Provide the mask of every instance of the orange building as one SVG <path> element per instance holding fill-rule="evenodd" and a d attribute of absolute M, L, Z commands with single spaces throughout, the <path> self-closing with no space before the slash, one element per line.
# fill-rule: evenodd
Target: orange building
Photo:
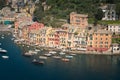
<path fill-rule="evenodd" d="M 71 14 L 70 12 L 70 24 L 81 27 L 82 28 L 84 28 L 88 26 L 88 15 L 84 14 L 77 14 L 76 12 L 72 12 Z"/>
<path fill-rule="evenodd" d="M 94 31 L 90 32 L 89 37 L 88 35 L 88 39 L 87 43 L 88 41 L 87 46 L 88 51 L 89 50 L 98 51 L 103 52 L 101 51 L 106 51 L 110 48 L 111 44 L 112 36 L 111 32 L 104 30 L 96 30 L 98 31 Z"/>

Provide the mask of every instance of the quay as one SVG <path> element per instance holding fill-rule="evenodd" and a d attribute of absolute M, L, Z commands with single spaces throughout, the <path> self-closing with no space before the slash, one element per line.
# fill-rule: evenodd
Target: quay
<path fill-rule="evenodd" d="M 1 25 L 0 23 L 0 30 L 1 34 L 3 32 L 9 32 L 13 34 L 14 33 L 14 29 L 13 28 L 9 28 L 8 25 Z"/>

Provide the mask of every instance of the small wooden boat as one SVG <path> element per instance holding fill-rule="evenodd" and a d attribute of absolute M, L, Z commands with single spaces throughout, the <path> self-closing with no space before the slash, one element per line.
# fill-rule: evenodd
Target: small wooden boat
<path fill-rule="evenodd" d="M 70 60 L 66 58 L 62 58 L 62 61 L 67 62 L 71 61 Z"/>

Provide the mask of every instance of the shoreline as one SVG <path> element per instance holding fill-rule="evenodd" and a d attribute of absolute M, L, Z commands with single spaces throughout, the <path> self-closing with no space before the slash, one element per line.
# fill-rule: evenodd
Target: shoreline
<path fill-rule="evenodd" d="M 77 54 L 90 55 L 109 55 L 111 56 L 114 55 L 112 56 L 116 55 L 114 56 L 118 55 L 119 57 L 120 53 L 104 52 L 100 52 L 90 51 L 79 51 L 76 50 L 72 51 L 62 51 L 68 54 Z M 17 42 L 13 42 L 18 45 L 24 45 L 33 47 L 38 49 L 42 49 L 50 51 L 55 51 L 59 52 L 63 50 L 61 49 L 60 49 L 48 47 L 37 46 L 29 45 L 28 44 L 24 42 L 19 41 Z M 14 32 L 10 31 L 0 31 L 0 34 L 5 34 L 9 33 L 13 35 L 12 33 Z M 22 46 L 22 47 L 23 47 L 24 46 Z"/>
<path fill-rule="evenodd" d="M 86 55 L 100 55 L 113 56 L 120 56 L 120 53 L 116 53 L 108 52 L 104 52 L 100 53 L 102 52 L 89 51 L 63 51 L 64 52 L 67 54 L 73 54 Z M 62 50 L 63 49 L 52 48 L 46 47 L 32 46 L 31 45 L 23 44 L 22 43 L 18 44 L 16 42 L 16 44 L 21 46 L 23 48 L 22 44 L 23 45 L 26 45 L 24 47 L 28 48 L 27 46 L 31 47 L 35 49 L 42 49 L 48 51 L 54 51 L 58 52 L 62 51 Z M 31 49 L 27 49 L 29 50 Z"/>

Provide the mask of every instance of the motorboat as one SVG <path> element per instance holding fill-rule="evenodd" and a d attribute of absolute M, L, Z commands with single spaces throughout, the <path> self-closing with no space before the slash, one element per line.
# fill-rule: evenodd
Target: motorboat
<path fill-rule="evenodd" d="M 71 58 L 70 59 L 74 57 L 70 55 L 68 55 L 64 56 L 67 58 Z"/>
<path fill-rule="evenodd" d="M 4 39 L 4 36 L 0 37 L 3 39 Z"/>
<path fill-rule="evenodd" d="M 7 59 L 10 57 L 8 56 L 2 56 L 2 58 Z"/>
<path fill-rule="evenodd" d="M 77 54 L 71 54 L 69 55 L 75 56 Z"/>
<path fill-rule="evenodd" d="M 0 53 L 6 53 L 8 51 L 1 48 L 0 49 Z"/>
<path fill-rule="evenodd" d="M 47 59 L 47 57 L 45 56 L 39 56 L 40 59 Z"/>
<path fill-rule="evenodd" d="M 62 57 L 60 56 L 53 56 L 53 58 L 60 59 Z"/>
<path fill-rule="evenodd" d="M 33 59 L 32 63 L 37 64 L 44 64 L 44 61 L 40 61 L 35 59 Z"/>
<path fill-rule="evenodd" d="M 32 57 L 30 56 L 34 55 L 28 52 L 24 53 L 23 55 L 27 57 Z"/>
<path fill-rule="evenodd" d="M 56 54 L 58 52 L 54 51 L 49 51 L 50 54 Z"/>
<path fill-rule="evenodd" d="M 58 53 L 61 55 L 65 55 L 67 53 L 62 52 Z"/>
<path fill-rule="evenodd" d="M 31 50 L 28 51 L 28 52 L 34 55 L 35 54 L 39 53 L 38 52 Z"/>
<path fill-rule="evenodd" d="M 48 57 L 52 56 L 52 54 L 48 53 L 47 54 L 43 54 Z"/>
<path fill-rule="evenodd" d="M 39 49 L 35 49 L 36 53 L 37 52 L 41 51 Z"/>

